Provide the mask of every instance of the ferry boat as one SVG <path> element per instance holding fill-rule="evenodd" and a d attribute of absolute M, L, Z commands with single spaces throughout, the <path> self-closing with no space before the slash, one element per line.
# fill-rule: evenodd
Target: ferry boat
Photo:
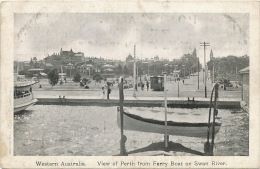
<path fill-rule="evenodd" d="M 31 81 L 25 80 L 24 75 L 22 75 L 14 74 L 14 112 L 15 114 L 20 112 L 20 111 L 24 110 L 30 106 L 35 104 L 37 101 L 38 100 L 34 98 L 32 91 L 32 85 L 36 83 L 38 83 L 38 81 L 36 80 Z"/>

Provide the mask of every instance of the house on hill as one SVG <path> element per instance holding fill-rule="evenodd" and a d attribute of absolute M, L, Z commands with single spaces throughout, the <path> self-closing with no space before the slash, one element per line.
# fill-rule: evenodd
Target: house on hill
<path fill-rule="evenodd" d="M 61 47 L 60 53 L 53 53 L 53 54 L 49 56 L 49 55 L 44 59 L 45 61 L 54 65 L 59 64 L 57 65 L 61 65 L 71 63 L 75 64 L 80 63 L 85 61 L 85 58 L 84 53 L 80 52 L 75 53 L 72 49 L 69 51 L 64 51 Z"/>

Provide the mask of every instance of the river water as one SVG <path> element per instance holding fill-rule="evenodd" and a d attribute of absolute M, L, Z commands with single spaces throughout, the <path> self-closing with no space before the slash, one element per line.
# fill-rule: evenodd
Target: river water
<path fill-rule="evenodd" d="M 19 115 L 15 115 L 14 120 L 14 155 L 19 156 L 103 156 L 119 155 L 120 151 L 120 130 L 117 124 L 117 107 L 81 106 L 70 106 L 48 105 L 35 105 L 30 107 Z M 219 132 L 216 136 L 214 150 L 214 155 L 219 156 L 249 156 L 249 119 L 248 114 L 241 111 L 226 110 L 220 109 L 218 117 L 221 116 L 222 125 Z M 127 152 L 136 152 L 128 155 L 152 155 L 161 154 L 162 150 L 157 148 L 153 149 L 157 144 L 163 144 L 164 138 L 163 134 L 147 133 L 132 131 L 123 131 L 127 138 L 126 145 Z M 170 136 L 170 141 L 174 144 L 173 148 L 169 150 L 169 154 L 180 156 L 201 155 L 204 151 L 204 144 L 206 140 L 202 138 L 198 138 L 178 136 Z M 198 116 L 203 116 L 207 117 L 208 109 L 168 109 L 170 119 L 172 114 L 176 114 L 183 115 L 184 118 L 191 117 L 198 118 Z M 165 108 L 158 108 L 135 108 L 137 113 L 145 110 L 154 113 L 154 117 L 164 118 L 164 114 L 159 112 L 163 112 Z"/>

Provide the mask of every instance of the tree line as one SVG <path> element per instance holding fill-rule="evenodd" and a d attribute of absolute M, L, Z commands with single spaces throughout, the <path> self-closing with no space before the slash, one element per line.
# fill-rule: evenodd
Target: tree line
<path fill-rule="evenodd" d="M 212 75 L 213 67 L 214 65 L 214 76 L 216 77 L 216 81 L 218 79 L 239 80 L 240 78 L 240 76 L 238 76 L 238 72 L 242 69 L 249 66 L 249 56 L 247 55 L 241 56 L 239 57 L 237 56 L 230 55 L 226 57 L 215 58 L 211 59 L 207 64 L 208 68 L 211 72 Z"/>

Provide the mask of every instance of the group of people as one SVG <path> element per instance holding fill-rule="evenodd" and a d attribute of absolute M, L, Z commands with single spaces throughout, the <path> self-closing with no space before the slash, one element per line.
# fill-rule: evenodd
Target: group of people
<path fill-rule="evenodd" d="M 105 89 L 105 87 L 102 87 L 102 97 L 104 100 L 107 92 L 107 99 L 109 99 L 109 94 L 110 96 L 112 89 L 111 91 L 110 85 L 107 85 Z M 107 91 L 106 92 L 106 90 L 107 90 Z"/>
<path fill-rule="evenodd" d="M 111 89 L 111 85 L 107 84 L 109 85 L 107 85 L 103 87 L 102 88 L 102 99 L 105 99 L 105 96 L 108 100 L 109 99 L 109 95 L 110 95 L 112 90 Z M 145 87 L 145 84 L 148 92 L 149 88 L 149 82 L 148 81 L 145 83 L 141 82 L 140 86 L 141 84 L 141 90 L 143 91 Z M 135 86 L 135 90 L 137 91 L 137 83 Z"/>
<path fill-rule="evenodd" d="M 145 83 L 141 82 L 141 89 L 143 92 L 145 85 Z M 149 82 L 148 81 L 146 82 L 147 92 L 149 89 Z M 137 85 L 136 83 L 136 88 L 135 88 L 137 91 Z"/>

